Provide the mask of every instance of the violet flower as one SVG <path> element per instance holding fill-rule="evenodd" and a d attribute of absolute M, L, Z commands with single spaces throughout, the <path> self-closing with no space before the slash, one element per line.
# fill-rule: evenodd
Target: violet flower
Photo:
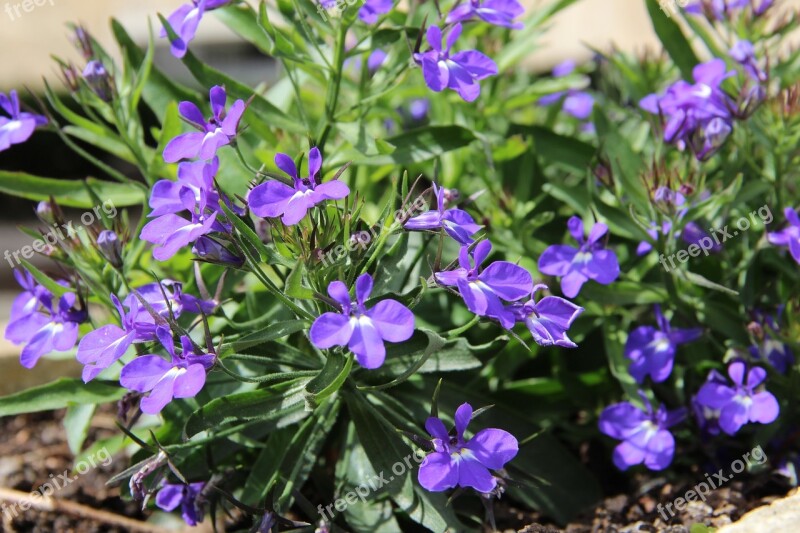
<path fill-rule="evenodd" d="M 182 162 L 178 166 L 178 181 L 166 180 L 160 180 L 154 184 L 149 199 L 149 204 L 152 210 L 147 216 L 156 217 L 168 214 L 178 213 L 186 209 L 182 196 L 184 190 L 190 191 L 195 203 L 199 203 L 204 192 L 208 202 L 213 205 L 219 201 L 219 194 L 215 187 L 214 180 L 219 168 L 219 158 L 215 157 L 209 161 Z"/>
<path fill-rule="evenodd" d="M 795 358 L 793 353 L 789 346 L 773 337 L 773 335 L 769 330 L 776 332 L 780 331 L 779 321 L 786 306 L 782 305 L 778 307 L 776 315 L 773 315 L 756 310 L 756 323 L 761 331 L 757 336 L 760 339 L 758 343 L 749 347 L 749 351 L 752 357 L 766 361 L 781 374 L 785 374 L 795 363 Z"/>
<path fill-rule="evenodd" d="M 178 58 L 184 57 L 188 49 L 188 45 L 194 38 L 200 22 L 205 12 L 218 8 L 230 3 L 231 0 L 191 0 L 190 3 L 182 5 L 167 18 L 169 25 L 176 35 L 171 41 L 171 51 L 173 55 Z M 168 36 L 167 28 L 162 28 L 160 36 L 163 38 Z"/>
<path fill-rule="evenodd" d="M 438 26 L 430 26 L 427 31 L 427 39 L 431 49 L 423 53 L 414 53 L 414 60 L 422 66 L 424 79 L 429 88 L 436 92 L 440 92 L 447 88 L 454 90 L 467 102 L 473 102 L 480 94 L 480 85 L 478 81 L 497 74 L 497 67 L 494 61 L 477 50 L 462 51 L 451 55 L 450 50 L 462 32 L 462 25 L 458 22 L 450 31 L 445 44 L 445 48 L 442 47 L 442 33 Z"/>
<path fill-rule="evenodd" d="M 410 219 L 404 224 L 404 229 L 412 231 L 432 231 L 442 229 L 451 237 L 461 244 L 471 244 L 473 240 L 472 236 L 483 227 L 476 224 L 473 218 L 466 211 L 456 208 L 445 209 L 446 197 L 445 199 L 446 188 L 437 186 L 434 182 L 433 189 L 437 204 L 437 209 L 426 212 Z"/>
<path fill-rule="evenodd" d="M 27 369 L 33 368 L 41 357 L 53 351 L 66 351 L 73 348 L 78 338 L 78 325 L 87 319 L 86 309 L 76 309 L 77 297 L 75 293 L 69 292 L 56 299 L 50 291 L 39 285 L 30 273 L 20 274 L 15 270 L 14 275 L 25 291 L 15 299 L 12 306 L 10 319 L 4 335 L 6 339 L 17 345 L 24 344 L 20 357 L 20 364 Z M 68 286 L 66 282 L 58 282 L 63 286 Z"/>
<path fill-rule="evenodd" d="M 120 383 L 123 387 L 138 392 L 151 394 L 141 399 L 140 408 L 144 414 L 159 414 L 165 406 L 175 398 L 191 398 L 196 396 L 205 384 L 207 371 L 214 365 L 216 358 L 214 354 L 195 353 L 191 340 L 186 336 L 181 337 L 181 354 L 176 353 L 170 329 L 159 327 L 156 332 L 157 337 L 170 356 L 169 362 L 159 355 L 150 354 L 138 357 L 123 367 L 120 377 Z"/>
<path fill-rule="evenodd" d="M 787 247 L 793 259 L 800 265 L 800 218 L 795 210 L 791 206 L 784 209 L 785 216 L 790 225 L 784 229 L 777 232 L 768 232 L 767 237 L 769 243 L 776 246 Z"/>
<path fill-rule="evenodd" d="M 464 433 L 473 415 L 473 410 L 470 404 L 462 403 L 455 412 L 455 435 L 451 437 L 442 420 L 436 417 L 429 417 L 425 424 L 426 429 L 432 437 L 433 452 L 427 455 L 420 465 L 418 479 L 421 486 L 430 492 L 440 492 L 458 486 L 464 488 L 472 488 L 481 493 L 488 493 L 494 490 L 497 484 L 497 480 L 490 470 L 500 470 L 517 455 L 519 447 L 517 439 L 505 430 L 490 428 L 483 429 L 470 438 L 465 438 Z"/>
<path fill-rule="evenodd" d="M 205 500 L 202 495 L 206 482 L 197 482 L 186 485 L 180 484 L 166 484 L 161 488 L 156 496 L 155 502 L 158 507 L 165 511 L 170 512 L 180 507 L 183 520 L 188 526 L 195 526 L 203 521 Z"/>
<path fill-rule="evenodd" d="M 679 345 L 694 341 L 702 335 L 702 328 L 682 329 L 672 329 L 668 321 L 663 315 L 659 305 L 654 305 L 657 327 L 649 326 L 639 326 L 629 334 L 624 351 L 626 357 L 632 361 L 629 371 L 638 383 L 642 383 L 648 374 L 655 383 L 661 383 L 668 378 L 672 371 L 676 350 Z"/>
<path fill-rule="evenodd" d="M 200 131 L 181 134 L 170 141 L 165 148 L 163 155 L 165 162 L 173 163 L 183 159 L 195 159 L 210 160 L 215 156 L 218 149 L 231 143 L 237 134 L 239 123 L 246 108 L 244 100 L 236 100 L 227 112 L 225 108 L 227 99 L 226 90 L 220 86 L 213 86 L 210 91 L 210 101 L 213 114 L 207 122 L 200 109 L 192 102 L 186 101 L 179 103 L 179 110 L 182 117 L 193 126 Z"/>
<path fill-rule="evenodd" d="M 513 304 L 509 307 L 518 322 L 524 322 L 530 331 L 536 343 L 542 346 L 558 346 L 568 348 L 574 348 L 578 346 L 565 334 L 574 321 L 585 309 L 565 299 L 553 296 L 547 296 L 536 302 L 533 297 L 538 290 L 546 290 L 548 286 L 541 284 L 534 286 L 530 301 L 526 303 L 519 303 Z"/>
<path fill-rule="evenodd" d="M 358 16 L 362 21 L 368 24 L 373 24 L 377 22 L 380 15 L 383 15 L 390 12 L 394 4 L 394 0 L 365 0 L 365 1 L 361 8 L 359 9 Z"/>
<path fill-rule="evenodd" d="M 656 471 L 664 469 L 671 464 L 674 455 L 675 439 L 668 429 L 683 420 L 687 414 L 685 409 L 669 411 L 662 404 L 655 413 L 645 398 L 645 412 L 630 402 L 621 402 L 605 408 L 599 418 L 599 430 L 610 437 L 623 441 L 614 450 L 612 458 L 617 468 L 623 471 L 635 465 L 643 463 L 648 469 Z"/>
<path fill-rule="evenodd" d="M 16 91 L 12 90 L 8 95 L 0 92 L 0 109 L 5 112 L 8 116 L 4 116 L 0 115 L 0 152 L 8 149 L 11 145 L 20 144 L 26 141 L 30 138 L 37 127 L 46 125 L 48 122 L 47 118 L 43 116 L 21 111 L 19 99 Z"/>
<path fill-rule="evenodd" d="M 340 281 L 333 281 L 328 288 L 328 293 L 338 305 L 340 309 L 336 312 L 327 312 L 318 317 L 311 326 L 308 337 L 317 348 L 326 349 L 336 346 L 347 346 L 362 367 L 372 369 L 380 367 L 385 360 L 386 352 L 384 341 L 396 343 L 406 341 L 413 335 L 415 320 L 413 313 L 405 306 L 392 299 L 382 300 L 369 310 L 365 306 L 373 287 L 373 278 L 366 273 L 358 277 L 355 285 L 356 301 L 352 302 L 346 285 Z"/>
<path fill-rule="evenodd" d="M 302 179 L 298 177 L 298 171 L 294 162 L 288 155 L 281 153 L 276 154 L 275 163 L 281 170 L 292 178 L 294 183 L 291 187 L 279 181 L 268 181 L 257 186 L 247 193 L 247 202 L 252 212 L 258 216 L 263 218 L 280 216 L 283 223 L 288 226 L 295 225 L 306 216 L 309 209 L 326 200 L 338 200 L 347 196 L 350 191 L 346 184 L 337 179 L 331 180 L 325 183 L 317 183 L 317 177 L 322 166 L 322 157 L 318 148 L 314 147 L 310 151 L 308 157 L 308 176 Z"/>
<path fill-rule="evenodd" d="M 681 151 L 688 145 L 693 149 L 698 159 L 704 159 L 720 147 L 731 131 L 733 120 L 731 111 L 734 107 L 732 100 L 721 88 L 722 82 L 736 73 L 732 71 L 726 71 L 725 61 L 719 59 L 712 60 L 695 66 L 693 70 L 694 84 L 681 80 L 671 85 L 662 96 L 651 94 L 640 101 L 640 107 L 653 114 L 662 114 L 666 119 L 664 134 L 664 142 L 676 144 Z"/>
<path fill-rule="evenodd" d="M 587 92 L 576 89 L 568 89 L 570 90 L 556 92 L 542 97 L 538 100 L 539 105 L 548 106 L 557 103 L 563 99 L 562 108 L 563 111 L 580 120 L 584 121 L 590 118 L 594 106 L 595 100 L 593 96 Z M 566 76 L 572 73 L 576 66 L 574 60 L 567 60 L 555 66 L 552 72 L 553 77 L 558 78 Z"/>
<path fill-rule="evenodd" d="M 140 239 L 157 245 L 153 249 L 153 256 L 156 260 L 163 261 L 170 259 L 182 248 L 194 242 L 202 236 L 215 231 L 227 231 L 217 219 L 218 205 L 209 202 L 209 194 L 204 190 L 200 192 L 200 201 L 196 202 L 190 190 L 185 189 L 180 193 L 185 209 L 189 210 L 191 219 L 189 220 L 175 214 L 165 214 L 147 223 L 142 229 L 140 235 Z"/>
<path fill-rule="evenodd" d="M 733 383 L 733 387 L 710 376 L 708 381 L 701 387 L 696 398 L 699 405 L 720 411 L 719 420 L 719 426 L 727 435 L 734 435 L 748 422 L 768 424 L 776 420 L 779 414 L 780 408 L 775 396 L 766 390 L 759 392 L 754 392 L 765 379 L 767 374 L 763 368 L 753 367 L 746 374 L 746 364 L 741 361 L 735 361 L 728 366 L 728 374 Z"/>
<path fill-rule="evenodd" d="M 442 285 L 450 287 L 457 287 L 468 309 L 476 315 L 497 319 L 505 329 L 511 329 L 516 321 L 515 313 L 503 306 L 502 300 L 514 302 L 530 295 L 533 291 L 533 282 L 530 273 L 518 265 L 505 261 L 495 261 L 484 269 L 481 267 L 492 250 L 492 244 L 487 240 L 477 244 L 471 252 L 467 245 L 461 247 L 458 260 L 459 269 L 434 273 L 436 281 Z"/>
<path fill-rule="evenodd" d="M 520 22 L 514 22 L 514 19 L 525 13 L 522 5 L 515 0 L 465 0 L 455 6 L 445 19 L 447 24 L 459 23 L 476 18 L 478 18 L 490 24 L 515 29 L 520 29 L 524 28 L 524 24 Z"/>
<path fill-rule="evenodd" d="M 759 68 L 755 53 L 754 45 L 749 40 L 738 40 L 733 46 L 729 52 L 730 56 L 745 69 L 745 72 L 754 80 L 758 82 L 763 82 L 767 81 L 767 76 L 765 72 Z"/>
<path fill-rule="evenodd" d="M 77 359 L 84 367 L 82 375 L 84 382 L 89 382 L 123 356 L 131 345 L 136 343 L 151 342 L 157 340 L 156 332 L 158 325 L 155 319 L 134 294 L 130 293 L 122 303 L 112 293 L 111 298 L 120 316 L 121 327 L 113 324 L 108 324 L 90 332 L 83 337 L 78 345 Z M 163 319 L 170 317 L 170 311 L 173 317 L 179 318 L 184 311 L 195 313 L 211 314 L 216 304 L 211 301 L 205 301 L 182 292 L 182 284 L 171 280 L 164 280 L 160 283 L 151 283 L 134 290 Z"/>
<path fill-rule="evenodd" d="M 552 245 L 547 248 L 540 257 L 538 265 L 541 272 L 548 275 L 561 276 L 561 290 L 569 298 L 574 298 L 580 291 L 583 284 L 590 279 L 603 285 L 608 285 L 619 277 L 620 269 L 616 254 L 611 250 L 606 250 L 600 239 L 608 232 L 608 227 L 602 223 L 595 223 L 589 233 L 588 238 L 584 238 L 583 222 L 578 216 L 572 216 L 568 222 L 569 232 L 579 244 L 578 248 L 566 245 Z"/>

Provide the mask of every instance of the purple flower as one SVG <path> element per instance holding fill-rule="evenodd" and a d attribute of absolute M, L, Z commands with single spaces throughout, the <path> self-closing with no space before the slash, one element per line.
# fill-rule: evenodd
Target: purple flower
<path fill-rule="evenodd" d="M 442 33 L 438 26 L 431 26 L 427 31 L 427 39 L 431 49 L 423 53 L 414 53 L 415 61 L 422 66 L 424 79 L 429 88 L 436 92 L 449 88 L 456 91 L 466 102 L 473 102 L 480 94 L 480 86 L 478 81 L 497 74 L 497 67 L 493 60 L 476 50 L 467 50 L 451 55 L 450 50 L 462 32 L 462 26 L 459 22 L 451 29 L 446 41 L 446 47 L 442 49 Z"/>
<path fill-rule="evenodd" d="M 428 116 L 430 108 L 430 101 L 426 98 L 416 98 L 411 101 L 408 106 L 408 113 L 412 122 L 423 122 Z"/>
<path fill-rule="evenodd" d="M 488 493 L 495 489 L 498 480 L 489 471 L 501 469 L 517 455 L 519 448 L 517 438 L 502 429 L 487 428 L 480 431 L 469 439 L 464 438 L 464 433 L 473 415 L 473 410 L 470 404 L 464 402 L 455 412 L 455 435 L 451 437 L 442 420 L 436 417 L 428 417 L 425 426 L 432 438 L 433 452 L 427 455 L 419 467 L 418 479 L 422 487 L 432 492 L 439 492 L 458 486 L 464 488 L 472 488 L 481 493 Z"/>
<path fill-rule="evenodd" d="M 0 152 L 8 149 L 11 145 L 23 143 L 31 137 L 36 127 L 45 125 L 49 122 L 46 117 L 26 112 L 21 112 L 17 91 L 13 90 L 7 95 L 0 92 L 0 108 L 9 116 L 7 117 L 0 115 Z"/>
<path fill-rule="evenodd" d="M 754 45 L 749 40 L 739 40 L 734 45 L 729 52 L 731 57 L 738 63 L 743 66 L 748 75 L 754 80 L 764 83 L 767 79 L 766 73 L 759 68 L 755 53 Z"/>
<path fill-rule="evenodd" d="M 773 315 L 756 310 L 755 312 L 756 322 L 753 323 L 761 330 L 756 336 L 761 339 L 758 344 L 749 347 L 749 351 L 752 357 L 766 361 L 780 374 L 784 374 L 795 364 L 795 357 L 788 345 L 774 338 L 767 328 L 777 333 L 780 329 L 779 324 L 785 305 L 780 305 L 777 310 L 777 314 Z"/>
<path fill-rule="evenodd" d="M 362 21 L 368 24 L 373 24 L 377 22 L 380 15 L 383 15 L 390 12 L 394 4 L 394 0 L 366 0 L 360 9 L 359 8 L 358 16 Z"/>
<path fill-rule="evenodd" d="M 783 230 L 776 232 L 770 232 L 767 236 L 769 242 L 774 245 L 784 247 L 788 247 L 792 258 L 800 265 L 800 218 L 795 210 L 788 206 L 784 211 L 785 216 L 790 225 Z"/>
<path fill-rule="evenodd" d="M 225 89 L 219 86 L 213 86 L 210 91 L 210 99 L 213 116 L 206 121 L 200 109 L 192 102 L 186 101 L 179 103 L 179 110 L 182 117 L 199 131 L 182 134 L 171 140 L 167 145 L 163 154 L 164 160 L 168 163 L 173 163 L 183 159 L 195 159 L 210 160 L 215 156 L 218 149 L 231 143 L 237 134 L 239 123 L 246 108 L 244 100 L 236 100 L 227 112 L 225 108 L 227 97 Z"/>
<path fill-rule="evenodd" d="M 649 403 L 645 400 L 646 412 L 629 402 L 623 402 L 612 405 L 604 409 L 599 418 L 599 428 L 601 432 L 611 437 L 622 441 L 615 449 L 612 456 L 614 464 L 621 470 L 626 471 L 629 467 L 643 463 L 650 470 L 662 470 L 671 464 L 674 455 L 675 439 L 668 429 L 683 420 L 686 414 L 685 409 L 669 411 L 662 404 L 655 413 Z"/>
<path fill-rule="evenodd" d="M 733 387 L 710 375 L 709 380 L 702 386 L 696 397 L 698 404 L 719 411 L 719 426 L 727 435 L 735 435 L 743 425 L 749 422 L 768 424 L 777 419 L 780 410 L 779 405 L 774 395 L 767 391 L 755 392 L 755 389 L 766 379 L 766 371 L 759 367 L 753 367 L 745 376 L 746 368 L 745 362 L 735 360 L 728 368 L 728 374 L 733 383 Z"/>
<path fill-rule="evenodd" d="M 433 189 L 437 202 L 437 209 L 426 212 L 410 219 L 404 224 L 404 229 L 412 231 L 430 231 L 444 229 L 448 235 L 461 244 L 469 244 L 473 242 L 472 236 L 482 228 L 467 212 L 457 208 L 445 209 L 446 197 L 445 199 L 446 188 L 437 186 L 434 182 Z"/>
<path fill-rule="evenodd" d="M 560 101 L 563 99 L 562 110 L 567 113 L 580 120 L 587 120 L 591 115 L 594 105 L 595 100 L 593 96 L 586 92 L 575 89 L 570 89 L 566 91 L 561 91 L 547 95 L 539 99 L 538 103 L 544 106 L 548 106 Z M 572 73 L 575 68 L 575 62 L 572 60 L 567 60 L 555 66 L 552 72 L 553 77 L 557 78 L 566 76 Z"/>
<path fill-rule="evenodd" d="M 159 491 L 155 500 L 157 506 L 165 511 L 170 512 L 180 507 L 183 519 L 188 526 L 195 526 L 203 521 L 205 500 L 202 495 L 206 482 L 197 482 L 186 485 L 180 484 L 165 484 Z"/>
<path fill-rule="evenodd" d="M 165 214 L 147 223 L 142 229 L 140 236 L 142 240 L 158 245 L 153 248 L 153 257 L 160 261 L 166 261 L 172 257 L 182 248 L 194 242 L 202 236 L 215 231 L 224 231 L 225 229 L 216 218 L 218 213 L 214 205 L 209 203 L 207 191 L 201 191 L 201 200 L 196 203 L 189 190 L 184 190 L 181 195 L 185 208 L 190 211 L 191 220 L 188 220 L 175 214 Z"/>
<path fill-rule="evenodd" d="M 151 354 L 138 357 L 126 365 L 121 371 L 120 384 L 127 389 L 142 393 L 149 392 L 149 396 L 142 398 L 140 406 L 143 413 L 150 414 L 158 414 L 174 398 L 191 398 L 196 396 L 205 384 L 207 370 L 213 366 L 216 359 L 214 354 L 195 353 L 191 340 L 186 336 L 181 337 L 182 353 L 176 354 L 171 332 L 166 328 L 158 327 L 155 333 L 170 356 L 170 362 L 160 356 Z"/>
<path fill-rule="evenodd" d="M 726 71 L 725 61 L 718 59 L 714 59 L 698 65 L 693 69 L 694 85 L 681 80 L 671 85 L 662 96 L 651 94 L 640 101 L 640 107 L 650 113 L 663 115 L 666 119 L 663 139 L 668 143 L 675 143 L 681 151 L 688 145 L 694 150 L 698 159 L 704 159 L 719 147 L 731 131 L 733 103 L 728 95 L 720 87 L 724 80 L 734 75 L 735 71 Z"/>
<path fill-rule="evenodd" d="M 278 181 L 267 181 L 250 190 L 247 196 L 247 202 L 253 213 L 262 218 L 282 216 L 282 222 L 288 226 L 296 224 L 305 217 L 309 209 L 326 200 L 337 200 L 346 197 L 350 191 L 347 185 L 337 179 L 318 184 L 317 176 L 322 166 L 322 157 L 318 148 L 314 147 L 310 150 L 308 160 L 308 176 L 302 179 L 298 177 L 298 172 L 294 162 L 288 155 L 281 153 L 276 154 L 275 163 L 281 170 L 292 178 L 294 183 L 291 187 Z"/>
<path fill-rule="evenodd" d="M 210 161 L 181 162 L 178 166 L 178 181 L 160 180 L 154 184 L 149 200 L 149 204 L 152 210 L 148 216 L 155 217 L 170 214 L 178 213 L 187 209 L 183 199 L 184 191 L 189 191 L 195 203 L 200 203 L 204 192 L 207 201 L 213 205 L 220 199 L 214 184 L 214 179 L 219 168 L 219 158 L 215 157 Z"/>
<path fill-rule="evenodd" d="M 407 340 L 413 335 L 415 320 L 413 313 L 401 303 L 391 299 L 382 300 L 369 310 L 365 306 L 373 287 L 373 278 L 365 273 L 358 277 L 355 287 L 356 301 L 352 303 L 346 285 L 340 281 L 333 281 L 328 288 L 328 293 L 341 309 L 337 312 L 327 312 L 318 317 L 311 326 L 309 336 L 312 342 L 317 348 L 326 349 L 336 346 L 347 346 L 362 367 L 372 369 L 380 367 L 384 362 L 386 353 L 384 341 L 395 342 L 402 342 Z"/>
<path fill-rule="evenodd" d="M 702 435 L 705 438 L 717 436 L 720 432 L 719 421 L 720 409 L 713 409 L 698 402 L 696 394 L 691 401 L 691 407 Z M 714 369 L 709 374 L 708 381 L 714 381 L 715 383 L 725 385 L 727 382 L 724 376 Z"/>
<path fill-rule="evenodd" d="M 78 325 L 87 319 L 87 310 L 75 308 L 77 298 L 74 292 L 66 293 L 56 300 L 52 293 L 37 283 L 31 274 L 19 272 L 15 269 L 14 274 L 19 284 L 26 290 L 13 301 L 9 323 L 5 331 L 5 338 L 15 344 L 25 344 L 20 357 L 20 364 L 26 368 L 33 368 L 41 357 L 53 351 L 66 351 L 73 348 L 78 338 Z M 66 282 L 58 282 L 63 286 L 68 286 Z"/>
<path fill-rule="evenodd" d="M 149 342 L 157 340 L 156 332 L 157 328 L 156 318 L 142 305 L 133 292 L 127 296 L 122 304 L 113 293 L 111 298 L 120 316 L 121 327 L 111 324 L 103 326 L 85 335 L 78 345 L 77 361 L 85 365 L 82 375 L 84 382 L 89 382 L 123 356 L 131 345 L 135 343 Z M 165 279 L 161 284 L 155 283 L 146 285 L 135 290 L 161 318 L 167 319 L 171 314 L 176 318 L 180 317 L 183 311 L 197 313 L 202 312 L 208 314 L 212 312 L 215 306 L 214 302 L 200 300 L 192 295 L 184 294 L 180 283 Z M 166 293 L 167 300 L 163 299 Z"/>
<path fill-rule="evenodd" d="M 584 309 L 562 298 L 553 296 L 547 296 L 536 302 L 533 297 L 537 290 L 547 289 L 546 285 L 541 284 L 534 286 L 531 300 L 526 303 L 513 304 L 509 308 L 514 314 L 517 321 L 524 322 L 530 331 L 536 343 L 542 346 L 556 346 L 573 348 L 578 346 L 565 334 L 575 319 L 582 313 Z"/>
<path fill-rule="evenodd" d="M 173 55 L 178 58 L 184 57 L 188 49 L 188 45 L 194 38 L 200 22 L 205 12 L 221 7 L 229 3 L 232 0 L 192 0 L 190 3 L 182 5 L 167 18 L 170 27 L 175 32 L 176 36 L 171 42 L 171 50 Z M 162 28 L 161 33 L 162 38 L 167 37 L 168 35 L 166 28 Z"/>
<path fill-rule="evenodd" d="M 513 29 L 522 29 L 525 25 L 520 22 L 514 22 L 514 19 L 518 17 L 524 13 L 524 9 L 520 3 L 515 0 L 467 0 L 455 6 L 446 19 L 446 24 L 460 23 L 474 18 L 478 18 L 490 24 L 506 27 Z"/>
<path fill-rule="evenodd" d="M 530 273 L 518 265 L 505 261 L 495 261 L 483 270 L 481 266 L 490 254 L 493 245 L 488 241 L 481 241 L 470 253 L 469 246 L 462 246 L 459 255 L 459 269 L 435 273 L 435 280 L 444 286 L 457 287 L 468 309 L 476 315 L 497 319 L 504 328 L 511 329 L 516 321 L 515 313 L 503 306 L 502 300 L 513 302 L 530 295 L 533 291 L 533 282 Z"/>
<path fill-rule="evenodd" d="M 655 383 L 662 382 L 668 378 L 672 370 L 676 349 L 679 345 L 694 341 L 702 335 L 702 328 L 684 329 L 672 329 L 667 319 L 663 316 L 660 306 L 655 305 L 655 314 L 658 327 L 648 326 L 640 326 L 633 330 L 628 337 L 625 347 L 625 356 L 632 361 L 629 371 L 638 383 L 642 383 L 648 374 Z"/>
<path fill-rule="evenodd" d="M 607 285 L 617 279 L 620 273 L 620 268 L 616 255 L 613 251 L 604 249 L 603 244 L 600 240 L 608 231 L 608 227 L 602 223 L 595 223 L 588 235 L 588 239 L 584 238 L 583 221 L 575 215 L 568 220 L 569 232 L 579 244 L 578 248 L 566 245 L 550 245 L 540 257 L 538 265 L 541 272 L 548 275 L 561 276 L 561 287 L 564 294 L 569 298 L 574 298 L 580 291 L 583 284 L 590 279 L 600 284 Z"/>

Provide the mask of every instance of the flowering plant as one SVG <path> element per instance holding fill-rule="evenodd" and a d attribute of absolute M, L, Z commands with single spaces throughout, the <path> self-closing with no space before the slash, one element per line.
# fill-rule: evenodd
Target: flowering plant
<path fill-rule="evenodd" d="M 703 4 L 682 14 L 690 28 L 703 16 L 711 29 L 698 35 L 714 59 L 702 63 L 676 21 L 647 3 L 669 57 L 636 59 L 619 52 L 595 60 L 592 87 L 587 68 L 568 61 L 548 76 L 536 76 L 521 63 L 552 17 L 573 0 L 526 12 L 516 0 L 481 0 L 402 7 L 380 0 L 362 4 L 194 0 L 161 18 L 162 38 L 203 89 L 198 91 L 173 81 L 153 65 L 153 41 L 143 51 L 115 21 L 121 65 L 81 28 L 75 30 L 87 68 L 61 62 L 73 103 L 48 86 L 45 109 L 23 112 L 16 92 L 0 95 L 0 151 L 26 141 L 38 128 L 55 134 L 108 178 L 68 181 L 0 170 L 2 191 L 35 201 L 51 269 L 14 256 L 21 293 L 14 302 L 5 337 L 22 346 L 21 364 L 34 370 L 50 352 L 73 352 L 84 373 L 0 400 L 0 415 L 80 405 L 85 429 L 97 405 L 117 402 L 122 437 L 78 447 L 139 448 L 117 481 L 142 504 L 180 513 L 189 526 L 225 512 L 255 531 L 312 524 L 320 530 L 399 531 L 412 521 L 435 532 L 478 530 L 502 496 L 562 523 L 599 498 L 598 469 L 577 459 L 582 438 L 620 468 L 662 470 L 699 451 L 694 440 L 730 436 L 713 444 L 724 451 L 790 433 L 799 421 L 780 413 L 792 393 L 799 303 L 797 149 L 800 114 L 794 54 L 762 37 L 773 8 L 743 6 L 719 12 Z M 254 88 L 200 61 L 192 50 L 208 16 L 215 16 L 281 67 L 281 79 Z M 68 226 L 62 207 L 92 208 L 106 201 L 127 211 L 100 212 L 92 226 L 49 243 L 48 230 Z M 737 217 L 749 223 L 731 243 L 720 242 L 716 230 Z M 127 164 L 127 172 L 82 148 L 87 143 Z M 360 497 L 365 477 L 383 480 Z M 421 456 L 419 467 L 401 460 Z"/>

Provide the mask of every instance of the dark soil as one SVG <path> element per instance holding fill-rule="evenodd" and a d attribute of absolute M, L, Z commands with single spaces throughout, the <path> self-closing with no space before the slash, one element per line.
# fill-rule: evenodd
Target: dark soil
<path fill-rule="evenodd" d="M 0 487 L 28 494 L 55 480 L 66 471 L 73 469 L 73 457 L 67 445 L 65 432 L 62 423 L 63 411 L 16 416 L 0 419 Z M 76 478 L 70 485 L 60 480 L 59 485 L 64 485 L 53 497 L 62 500 L 66 500 L 134 519 L 146 518 L 136 503 L 125 501 L 119 497 L 119 489 L 106 486 L 108 480 L 127 466 L 126 461 L 120 458 L 105 466 L 99 465 Z M 18 506 L 5 500 L 1 517 L 2 531 L 35 532 L 49 533 L 56 532 L 127 532 L 126 528 L 70 515 L 65 513 L 54 513 L 31 509 L 24 511 Z M 87 443 L 116 434 L 118 430 L 114 427 L 112 415 L 100 413 L 95 419 Z"/>
<path fill-rule="evenodd" d="M 699 524 L 717 528 L 737 520 L 749 510 L 770 503 L 784 494 L 781 487 L 773 485 L 756 487 L 748 486 L 746 481 L 732 481 L 725 486 L 711 492 L 705 502 L 690 502 L 685 509 L 667 520 L 659 513 L 658 504 L 665 505 L 684 495 L 697 481 L 674 484 L 642 477 L 633 481 L 639 490 L 607 498 L 591 511 L 583 514 L 562 530 L 539 515 L 517 509 L 505 499 L 496 506 L 495 515 L 501 530 L 512 531 L 511 524 L 531 524 L 517 531 L 524 533 L 549 533 L 563 531 L 570 533 L 623 533 L 645 531 L 651 532 L 688 533 L 692 525 Z M 66 443 L 66 436 L 62 423 L 63 411 L 0 418 L 0 487 L 28 494 L 73 466 L 73 457 Z M 127 466 L 125 459 L 119 458 L 106 466 L 99 465 L 57 492 L 54 497 L 137 520 L 145 520 L 147 516 L 136 503 L 121 499 L 119 488 L 106 486 L 108 480 Z M 105 521 L 31 509 L 24 511 L 17 506 L 13 512 L 6 510 L 10 505 L 6 501 L 0 511 L 0 531 L 17 532 L 113 532 L 125 533 L 129 529 Z M 95 440 L 117 434 L 113 413 L 107 408 L 95 417 L 87 445 Z"/>

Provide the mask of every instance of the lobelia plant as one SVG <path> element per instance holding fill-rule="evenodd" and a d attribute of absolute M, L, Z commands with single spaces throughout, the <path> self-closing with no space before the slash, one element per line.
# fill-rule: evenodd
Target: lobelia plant
<path fill-rule="evenodd" d="M 85 66 L 59 60 L 68 94 L 46 87 L 40 110 L 24 112 L 16 91 L 0 95 L 0 151 L 26 141 L 37 129 L 49 132 L 89 161 L 107 179 L 63 180 L 1 170 L 0 189 L 37 203 L 38 227 L 29 231 L 54 267 L 37 267 L 23 251 L 6 256 L 21 287 L 4 336 L 21 347 L 21 365 L 32 369 L 52 352 L 73 352 L 84 373 L 0 399 L 0 416 L 63 407 L 87 428 L 97 407 L 115 404 L 121 436 L 93 443 L 75 428 L 80 454 L 101 445 L 131 464 L 112 481 L 146 508 L 179 514 L 190 527 L 206 521 L 257 531 L 312 527 L 319 531 L 470 531 L 527 524 L 496 522 L 494 508 L 509 503 L 562 524 L 599 499 L 604 468 L 665 470 L 791 439 L 799 420 L 786 406 L 796 392 L 799 289 L 798 190 L 800 103 L 796 53 L 779 46 L 788 27 L 771 2 L 698 2 L 681 14 L 685 27 L 647 3 L 668 55 L 634 58 L 616 50 L 579 67 L 571 59 L 541 77 L 522 64 L 555 14 L 575 2 L 565 0 L 527 11 L 514 0 L 425 3 L 405 8 L 393 2 L 261 2 L 198 0 L 160 18 L 162 42 L 195 79 L 200 91 L 173 81 L 153 65 L 154 39 L 142 50 L 115 20 L 111 26 L 123 59 L 120 64 L 82 28 L 74 29 Z M 194 53 L 206 17 L 216 17 L 279 67 L 280 77 L 252 87 L 201 61 Z M 76 231 L 62 207 L 80 208 L 97 216 Z M 770 465 L 785 473 L 796 457 L 777 453 Z M 700 16 L 708 27 L 691 45 L 682 28 L 697 28 Z M 767 220 L 761 206 L 783 212 L 785 220 Z M 720 243 L 717 230 L 736 231 L 736 238 Z M 480 414 L 483 429 L 470 433 L 467 425 Z M 100 159 L 85 143 L 113 157 Z M 48 234 L 72 228 L 51 243 Z M 672 270 L 660 265 L 677 254 Z"/>

